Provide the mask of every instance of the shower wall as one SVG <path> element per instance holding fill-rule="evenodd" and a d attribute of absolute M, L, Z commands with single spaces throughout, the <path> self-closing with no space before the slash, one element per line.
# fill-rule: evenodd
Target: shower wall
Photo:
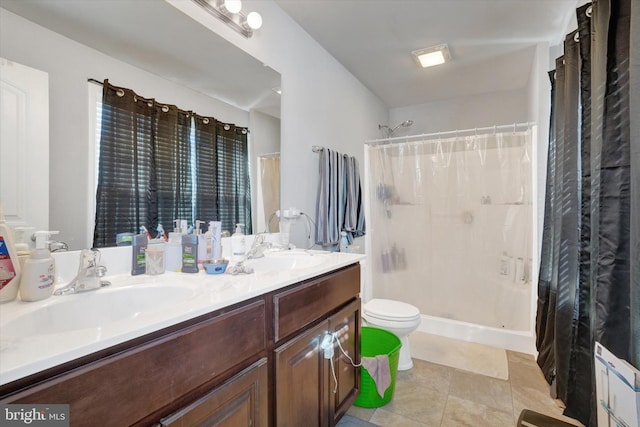
<path fill-rule="evenodd" d="M 531 174 L 531 134 L 527 131 L 374 146 L 368 148 L 369 165 L 371 262 L 374 297 L 401 300 L 417 306 L 422 314 L 491 327 L 528 332 L 531 318 L 531 286 L 530 279 L 532 235 Z"/>

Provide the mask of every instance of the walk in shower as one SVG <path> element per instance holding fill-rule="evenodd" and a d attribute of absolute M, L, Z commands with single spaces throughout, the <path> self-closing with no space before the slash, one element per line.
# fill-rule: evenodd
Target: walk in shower
<path fill-rule="evenodd" d="M 532 130 L 528 125 L 523 129 L 497 132 L 497 128 L 484 134 L 473 132 L 462 137 L 452 133 L 421 137 L 393 138 L 368 144 L 366 150 L 369 197 L 369 278 L 372 282 L 373 297 L 400 300 L 418 307 L 423 316 L 422 331 L 525 351 L 532 349 L 532 266 L 535 262 L 533 257 L 532 154 Z"/>

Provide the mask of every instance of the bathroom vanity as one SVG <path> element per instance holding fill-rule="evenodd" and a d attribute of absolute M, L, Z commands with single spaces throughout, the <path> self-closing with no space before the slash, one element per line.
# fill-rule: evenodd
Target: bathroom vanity
<path fill-rule="evenodd" d="M 201 275 L 191 281 L 200 280 L 208 291 L 182 303 L 179 314 L 169 307 L 163 310 L 170 319 L 162 319 L 162 313 L 155 313 L 147 319 L 148 324 L 129 319 L 120 323 L 130 324 L 139 332 L 115 332 L 103 327 L 105 342 L 93 352 L 101 328 L 91 329 L 94 343 L 85 346 L 84 354 L 72 352 L 50 357 L 31 355 L 30 363 L 19 364 L 6 351 L 16 351 L 22 340 L 29 354 L 35 347 L 28 346 L 50 341 L 54 353 L 56 334 L 42 337 L 18 339 L 1 335 L 5 360 L 15 365 L 14 372 L 0 365 L 4 383 L 0 387 L 0 403 L 70 404 L 71 425 L 122 426 L 127 425 L 183 426 L 200 425 L 237 426 L 334 426 L 358 396 L 359 372 L 342 354 L 336 341 L 332 342 L 335 382 L 330 360 L 320 346 L 327 332 L 333 332 L 348 355 L 357 363 L 359 359 L 360 313 L 360 255 L 331 254 L 326 257 L 334 261 L 289 271 L 256 273 L 250 276 L 220 277 Z M 98 297 L 103 288 L 93 295 L 78 294 L 77 303 L 82 304 L 82 297 Z M 66 334 L 87 337 L 77 330 Z M 48 351 L 45 345 L 40 350 L 44 356 Z M 6 382 L 12 375 L 18 377 Z"/>

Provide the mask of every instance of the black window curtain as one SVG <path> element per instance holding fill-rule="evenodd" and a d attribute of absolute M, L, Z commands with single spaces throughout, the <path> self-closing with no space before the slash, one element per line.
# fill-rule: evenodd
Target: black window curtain
<path fill-rule="evenodd" d="M 93 246 L 97 248 L 116 245 L 116 234 L 124 232 L 137 232 L 142 224 L 155 236 L 158 224 L 170 231 L 176 218 L 186 220 L 192 225 L 197 218 L 203 221 L 223 221 L 223 230 L 232 230 L 236 222 L 245 224 L 247 233 L 251 233 L 251 222 L 248 147 L 248 129 L 220 122 L 211 117 L 205 117 L 137 95 L 133 90 L 113 86 L 106 79 L 103 84 L 102 116 L 98 183 L 96 197 L 96 213 Z"/>
<path fill-rule="evenodd" d="M 597 340 L 618 356 L 640 368 L 640 341 L 638 329 L 640 325 L 640 229 L 638 217 L 640 213 L 640 159 L 639 154 L 640 134 L 630 118 L 638 119 L 638 43 L 632 48 L 632 27 L 638 23 L 639 2 L 632 0 L 596 0 L 577 9 L 578 29 L 567 36 L 564 45 L 564 55 L 556 60 L 556 68 L 551 74 L 551 116 L 542 248 L 538 290 L 538 306 L 536 323 L 538 363 L 551 386 L 552 396 L 560 399 L 566 404 L 565 415 L 575 418 L 588 426 L 596 426 L 596 399 L 593 355 L 594 344 Z M 633 12 L 636 20 L 629 19 Z"/>

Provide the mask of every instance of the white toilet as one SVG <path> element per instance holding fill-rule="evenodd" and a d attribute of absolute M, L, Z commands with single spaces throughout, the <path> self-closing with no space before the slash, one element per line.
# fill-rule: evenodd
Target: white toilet
<path fill-rule="evenodd" d="M 408 335 L 412 332 L 420 325 L 421 317 L 419 310 L 414 306 L 403 302 L 385 299 L 372 299 L 362 306 L 362 319 L 364 325 L 375 327 L 386 330 L 395 334 L 401 341 L 402 345 L 399 357 L 398 370 L 407 370 L 413 367 L 408 339 Z"/>

